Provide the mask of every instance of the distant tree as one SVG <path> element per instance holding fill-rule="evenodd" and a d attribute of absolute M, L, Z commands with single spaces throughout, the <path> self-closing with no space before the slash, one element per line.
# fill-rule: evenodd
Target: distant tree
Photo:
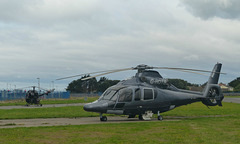
<path fill-rule="evenodd" d="M 79 80 L 75 80 L 71 82 L 68 86 L 66 90 L 74 93 L 79 93 L 81 90 L 82 92 L 81 87 L 81 82 L 82 84 L 81 79 L 77 79 Z"/>
<path fill-rule="evenodd" d="M 99 92 L 103 92 L 109 87 L 118 83 L 120 81 L 118 80 L 108 80 L 107 78 L 103 77 L 102 76 L 98 82 L 96 79 L 97 78 L 93 78 L 88 80 L 82 81 L 81 79 L 88 77 L 90 75 L 86 76 L 85 76 L 77 80 L 75 80 L 70 83 L 69 84 L 66 90 L 71 92 L 74 93 L 82 93 Z"/>
<path fill-rule="evenodd" d="M 188 89 L 188 86 L 192 86 L 194 84 L 191 84 L 184 80 L 180 79 L 168 79 L 169 82 L 175 86 L 180 89 Z"/>
<path fill-rule="evenodd" d="M 89 80 L 84 81 L 80 80 L 89 76 L 88 74 L 88 76 L 84 76 L 77 80 L 72 81 L 68 86 L 66 90 L 74 93 L 85 93 L 94 92 L 97 90 L 97 86 L 98 87 L 96 78 L 89 79 Z"/>
<path fill-rule="evenodd" d="M 92 93 L 97 91 L 98 85 L 96 78 L 92 78 L 86 81 L 85 82 L 86 86 L 86 90 L 85 93 Z"/>
<path fill-rule="evenodd" d="M 239 93 L 240 89 L 240 84 L 238 84 L 235 88 L 234 86 L 234 91 L 238 91 Z"/>
<path fill-rule="evenodd" d="M 118 83 L 120 81 L 118 80 L 109 80 L 105 77 L 101 77 L 99 81 L 98 82 L 98 87 L 97 91 L 99 92 L 103 92 L 108 88 L 111 86 L 112 86 Z"/>
<path fill-rule="evenodd" d="M 240 83 L 240 77 L 239 77 L 235 79 L 229 83 L 227 84 L 230 86 L 234 88 L 238 86 Z"/>

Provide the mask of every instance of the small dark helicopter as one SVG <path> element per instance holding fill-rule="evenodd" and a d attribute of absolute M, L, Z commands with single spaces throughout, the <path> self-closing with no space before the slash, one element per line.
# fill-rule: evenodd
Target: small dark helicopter
<path fill-rule="evenodd" d="M 91 78 L 103 75 L 122 71 L 131 70 L 137 70 L 136 75 L 130 79 L 121 81 L 118 84 L 108 88 L 101 96 L 98 100 L 84 105 L 84 110 L 92 112 L 100 113 L 100 121 L 107 121 L 107 117 L 102 115 L 105 113 L 110 114 L 125 115 L 129 115 L 129 118 L 135 118 L 136 115 L 138 115 L 139 120 L 150 120 L 153 114 L 158 114 L 158 120 L 162 120 L 164 118 L 159 114 L 168 111 L 180 106 L 200 101 L 207 106 L 222 106 L 222 101 L 224 97 L 218 82 L 221 71 L 222 63 L 217 63 L 214 67 L 212 71 L 208 71 L 202 70 L 181 68 L 159 67 L 152 67 L 145 65 L 138 65 L 137 67 L 131 68 L 103 71 L 101 71 L 101 74 L 81 79 L 84 80 L 91 79 Z M 206 86 L 202 92 L 191 91 L 178 89 L 175 86 L 168 82 L 168 79 L 164 79 L 158 72 L 150 69 L 163 69 L 176 70 L 186 72 L 201 74 L 204 72 L 212 73 L 211 74 L 208 81 Z M 68 78 L 75 77 L 74 75 L 69 77 L 61 78 L 56 80 Z M 99 72 L 95 72 L 93 73 L 87 73 L 90 74 L 94 74 Z M 75 75 L 80 76 L 82 75 Z"/>
<path fill-rule="evenodd" d="M 46 95 L 47 95 L 52 92 L 54 91 L 54 89 L 50 90 L 46 90 L 42 89 L 47 92 L 42 93 L 39 93 L 39 92 L 35 90 L 36 86 L 32 86 L 33 89 L 32 90 L 28 90 L 26 94 L 26 98 L 25 99 L 27 104 L 25 105 L 28 106 L 32 105 L 34 104 L 38 106 L 42 106 L 42 104 L 40 102 L 40 97 Z"/>

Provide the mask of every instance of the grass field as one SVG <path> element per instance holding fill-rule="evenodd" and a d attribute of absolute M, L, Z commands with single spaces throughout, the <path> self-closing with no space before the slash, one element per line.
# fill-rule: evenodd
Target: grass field
<path fill-rule="evenodd" d="M 0 129 L 0 143 L 19 143 L 17 144 L 25 143 L 49 143 L 53 144 L 64 143 L 141 143 L 208 143 L 234 143 L 232 144 L 240 143 L 240 104 L 227 103 L 223 103 L 223 107 L 212 107 L 209 109 L 200 103 L 196 103 L 189 105 L 180 107 L 168 112 L 162 114 L 163 116 L 168 118 L 173 116 L 186 117 L 176 121 L 160 121 L 156 122 L 150 121 L 131 123 L 126 123 L 112 124 L 106 123 L 90 125 L 68 126 L 44 127 L 20 128 Z M 27 118 L 46 117 L 50 116 L 53 117 L 68 117 L 91 116 L 98 116 L 98 114 L 92 113 L 84 112 L 81 107 L 67 107 L 63 108 L 40 108 L 32 109 L 10 110 L 4 110 L 0 112 L 1 119 L 21 118 L 25 118 L 29 115 L 33 115 Z M 203 117 L 205 116 L 212 116 L 210 117 Z"/>
<path fill-rule="evenodd" d="M 0 138 L 2 143 L 14 143 L 23 144 L 38 143 L 60 144 L 69 143 L 87 143 L 91 144 L 96 143 L 135 143 L 139 144 L 150 143 L 191 143 L 213 144 L 226 143 L 235 144 L 239 143 L 240 139 L 240 130 L 239 126 L 240 124 L 239 117 L 221 117 L 219 118 L 201 118 L 189 119 L 178 121 L 170 121 L 135 123 L 131 123 L 109 124 L 106 123 L 94 125 L 64 126 L 50 127 L 26 128 L 0 129 Z"/>
<path fill-rule="evenodd" d="M 0 119 L 25 119 L 42 118 L 63 118 L 82 117 L 86 117 L 99 116 L 99 114 L 95 113 L 87 112 L 83 110 L 83 106 L 71 106 L 69 107 L 61 107 L 43 108 L 25 109 L 16 109 L 4 110 L 0 109 Z"/>

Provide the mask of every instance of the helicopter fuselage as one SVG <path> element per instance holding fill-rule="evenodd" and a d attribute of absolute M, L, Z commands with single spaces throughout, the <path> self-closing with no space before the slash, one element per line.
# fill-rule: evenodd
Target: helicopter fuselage
<path fill-rule="evenodd" d="M 150 111 L 155 114 L 165 112 L 179 106 L 189 104 L 195 102 L 200 101 L 204 98 L 202 92 L 197 92 L 182 90 L 178 89 L 172 85 L 168 84 L 164 84 L 161 82 L 165 81 L 161 77 L 157 78 L 153 78 L 149 80 L 145 77 L 145 81 L 141 80 L 142 79 L 136 76 L 130 79 L 118 83 L 118 84 L 107 89 L 98 100 L 92 103 L 86 104 L 84 107 L 85 110 L 88 111 L 103 113 L 125 115 L 139 115 L 143 114 L 147 111 Z M 154 81 L 157 82 L 157 86 L 150 83 Z"/>

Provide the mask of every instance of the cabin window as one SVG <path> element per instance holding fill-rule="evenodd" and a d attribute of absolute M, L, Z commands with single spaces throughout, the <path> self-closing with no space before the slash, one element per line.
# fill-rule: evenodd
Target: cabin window
<path fill-rule="evenodd" d="M 154 96 L 153 91 L 152 89 L 144 89 L 144 100 L 151 100 L 155 98 L 152 96 Z"/>
<path fill-rule="evenodd" d="M 137 101 L 141 100 L 141 90 L 139 88 L 135 90 L 135 96 L 134 100 Z"/>
<path fill-rule="evenodd" d="M 128 89 L 124 88 L 126 89 L 121 89 L 119 92 L 119 97 L 118 102 L 131 102 L 132 100 L 132 96 L 133 94 L 132 89 Z"/>

